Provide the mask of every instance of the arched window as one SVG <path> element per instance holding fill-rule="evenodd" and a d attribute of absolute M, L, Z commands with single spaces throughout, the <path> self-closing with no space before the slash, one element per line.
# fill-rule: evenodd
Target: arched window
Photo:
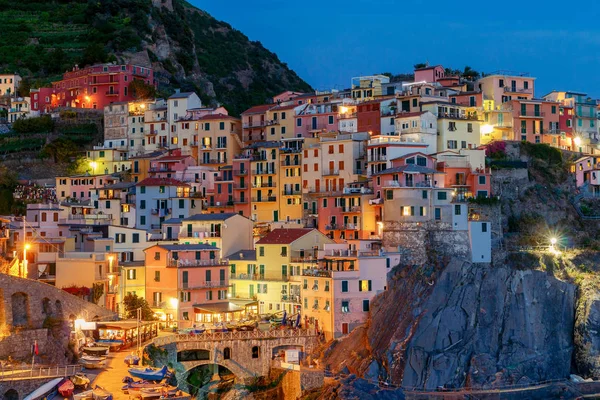
<path fill-rule="evenodd" d="M 223 351 L 223 358 L 226 360 L 231 359 L 231 349 L 229 347 L 225 347 Z"/>
<path fill-rule="evenodd" d="M 254 346 L 253 348 L 252 346 L 252 358 L 255 359 L 259 358 L 260 354 L 260 348 L 258 346 Z"/>

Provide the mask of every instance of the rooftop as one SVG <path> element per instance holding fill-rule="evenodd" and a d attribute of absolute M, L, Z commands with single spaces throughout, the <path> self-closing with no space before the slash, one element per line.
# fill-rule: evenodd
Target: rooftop
<path fill-rule="evenodd" d="M 171 178 L 147 178 L 135 184 L 138 186 L 189 186 L 188 184 L 179 180 Z"/>
<path fill-rule="evenodd" d="M 290 244 L 309 233 L 316 229 L 310 228 L 298 228 L 296 229 L 276 229 L 272 231 L 265 236 L 256 243 L 258 244 Z"/>
<path fill-rule="evenodd" d="M 192 92 L 182 92 L 180 93 L 176 93 L 170 96 L 169 99 L 176 99 L 187 98 L 196 93 Z"/>
<path fill-rule="evenodd" d="M 273 104 L 262 104 L 264 105 L 260 105 L 254 106 L 247 110 L 242 113 L 242 115 L 257 114 L 261 114 L 265 112 L 274 106 Z"/>
<path fill-rule="evenodd" d="M 160 244 L 154 245 L 170 251 L 190 251 L 211 250 L 219 250 L 219 248 L 215 246 L 208 244 L 199 243 L 197 244 Z"/>
<path fill-rule="evenodd" d="M 231 261 L 241 261 L 245 260 L 256 261 L 256 250 L 240 250 L 240 251 L 233 253 L 226 257 Z"/>
<path fill-rule="evenodd" d="M 223 221 L 233 217 L 239 215 L 238 213 L 216 213 L 212 214 L 197 214 L 181 220 L 185 222 L 192 221 Z"/>

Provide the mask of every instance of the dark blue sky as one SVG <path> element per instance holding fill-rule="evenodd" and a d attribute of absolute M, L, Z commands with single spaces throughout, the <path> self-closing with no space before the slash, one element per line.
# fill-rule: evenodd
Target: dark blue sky
<path fill-rule="evenodd" d="M 479 71 L 507 70 L 528 72 L 536 78 L 536 96 L 541 96 L 554 89 L 583 91 L 600 98 L 600 2 L 574 3 L 552 0 L 506 0 L 499 2 L 480 1 L 362 0 L 285 1 L 279 0 L 190 0 L 193 4 L 244 33 L 252 40 L 260 41 L 316 89 L 349 87 L 351 77 L 384 72 L 400 73 L 412 71 L 413 64 L 427 60 L 431 63 L 462 69 L 466 64 Z"/>

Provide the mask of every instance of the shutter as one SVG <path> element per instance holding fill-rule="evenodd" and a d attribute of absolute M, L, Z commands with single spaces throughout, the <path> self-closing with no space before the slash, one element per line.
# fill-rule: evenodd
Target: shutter
<path fill-rule="evenodd" d="M 362 284 L 361 286 L 362 281 L 359 280 L 358 282 L 358 286 L 359 292 L 362 292 Z"/>
<path fill-rule="evenodd" d="M 372 281 L 370 280 L 368 280 L 368 290 L 371 291 L 372 289 Z"/>

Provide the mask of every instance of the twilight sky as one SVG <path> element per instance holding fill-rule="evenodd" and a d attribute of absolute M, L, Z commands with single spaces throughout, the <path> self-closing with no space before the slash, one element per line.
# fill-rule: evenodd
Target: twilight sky
<path fill-rule="evenodd" d="M 283 0 L 187 0 L 218 19 L 226 22 L 275 53 L 315 89 L 349 88 L 351 77 L 386 72 L 411 72 L 415 63 L 428 61 L 432 64 L 461 69 L 466 65 L 487 73 L 499 70 L 528 72 L 536 78 L 536 98 L 554 89 L 582 91 L 600 98 L 600 25 L 596 22 L 600 11 L 600 2 L 594 1 L 577 5 L 555 0 L 537 1 L 525 0 L 496 2 L 420 0 L 330 0 L 303 2 Z"/>

